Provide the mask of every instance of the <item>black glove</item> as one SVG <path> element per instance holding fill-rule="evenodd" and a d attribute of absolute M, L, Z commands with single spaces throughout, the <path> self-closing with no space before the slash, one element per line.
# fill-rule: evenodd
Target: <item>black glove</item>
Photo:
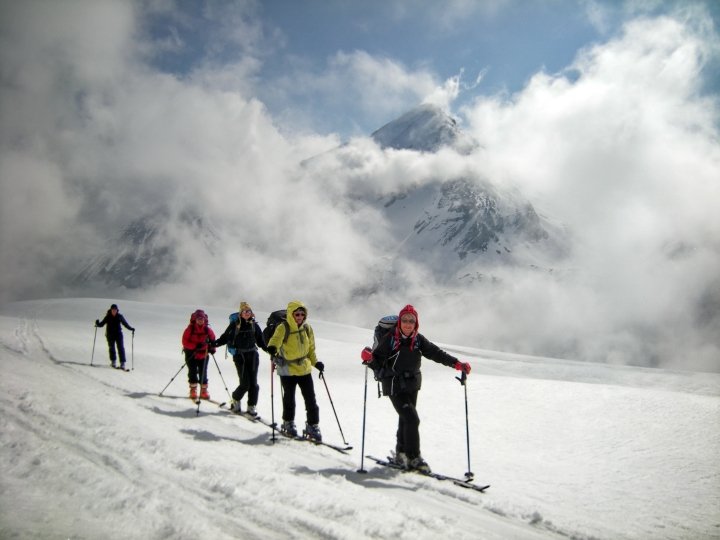
<path fill-rule="evenodd" d="M 95 325 L 97 327 L 101 326 L 100 325 L 100 321 L 97 319 L 96 318 Z"/>
<path fill-rule="evenodd" d="M 267 352 L 272 356 L 276 356 L 277 354 L 277 349 L 276 347 L 272 345 L 268 345 L 267 348 Z"/>
<path fill-rule="evenodd" d="M 135 333 L 135 328 L 132 328 L 130 329 L 133 334 Z"/>
<path fill-rule="evenodd" d="M 315 365 L 315 366 L 322 374 L 324 371 L 324 363 L 320 361 L 317 361 Z"/>

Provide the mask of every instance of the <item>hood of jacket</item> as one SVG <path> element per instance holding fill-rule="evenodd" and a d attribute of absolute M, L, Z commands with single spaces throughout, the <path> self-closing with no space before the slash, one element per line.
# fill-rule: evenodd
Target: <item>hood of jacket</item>
<path fill-rule="evenodd" d="M 305 320 L 303 324 L 307 321 L 308 317 L 308 311 L 304 303 L 298 300 L 293 300 L 288 303 L 286 314 L 286 320 L 292 332 L 293 331 L 297 331 L 299 327 L 298 326 L 293 316 L 293 312 L 301 308 L 305 311 L 306 315 Z"/>

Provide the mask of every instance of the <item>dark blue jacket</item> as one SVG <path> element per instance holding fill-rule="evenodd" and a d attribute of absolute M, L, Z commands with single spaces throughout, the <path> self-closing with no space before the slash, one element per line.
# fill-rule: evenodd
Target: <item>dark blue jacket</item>
<path fill-rule="evenodd" d="M 255 351 L 259 347 L 266 351 L 266 345 L 260 328 L 253 318 L 248 321 L 241 318 L 239 323 L 231 321 L 226 329 L 223 333 L 215 342 L 215 346 L 227 345 L 236 350 L 236 353 Z"/>
<path fill-rule="evenodd" d="M 115 338 L 122 334 L 121 325 L 129 330 L 134 332 L 134 328 L 129 325 L 123 315 L 119 311 L 114 317 L 109 309 L 106 315 L 101 321 L 96 322 L 97 327 L 104 327 L 107 323 L 106 336 L 109 338 Z"/>

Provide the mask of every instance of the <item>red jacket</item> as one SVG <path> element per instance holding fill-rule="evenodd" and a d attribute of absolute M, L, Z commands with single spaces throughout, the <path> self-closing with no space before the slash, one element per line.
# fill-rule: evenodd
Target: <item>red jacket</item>
<path fill-rule="evenodd" d="M 188 351 L 194 351 L 194 358 L 202 360 L 205 358 L 208 352 L 214 353 L 216 348 L 211 345 L 216 338 L 212 329 L 206 324 L 201 327 L 192 322 L 185 330 L 182 337 L 182 344 L 184 349 Z"/>

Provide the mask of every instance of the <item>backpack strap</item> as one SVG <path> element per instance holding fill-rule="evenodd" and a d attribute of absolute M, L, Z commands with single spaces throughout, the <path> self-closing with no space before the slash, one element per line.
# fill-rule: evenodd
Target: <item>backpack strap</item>
<path fill-rule="evenodd" d="M 283 324 L 285 329 L 285 333 L 283 341 L 283 344 L 287 343 L 289 336 L 291 332 L 290 331 L 289 323 L 285 320 L 283 318 L 282 323 Z"/>

